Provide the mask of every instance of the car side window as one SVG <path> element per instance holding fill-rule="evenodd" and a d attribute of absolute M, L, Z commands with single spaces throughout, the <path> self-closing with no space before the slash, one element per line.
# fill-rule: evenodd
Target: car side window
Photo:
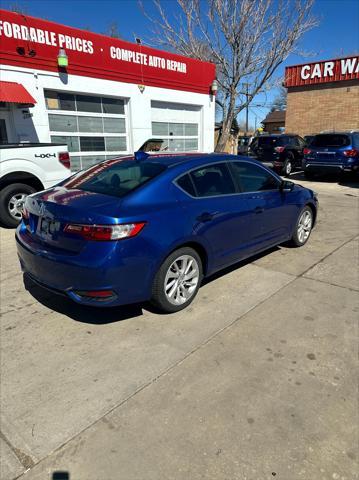
<path fill-rule="evenodd" d="M 306 145 L 306 143 L 304 139 L 300 137 L 296 137 L 296 141 L 302 149 L 305 145 Z"/>
<path fill-rule="evenodd" d="M 353 139 L 354 147 L 359 148 L 359 133 L 354 133 L 353 135 Z"/>
<path fill-rule="evenodd" d="M 199 168 L 191 172 L 190 174 L 194 184 L 197 196 L 202 197 L 224 195 L 236 193 L 236 190 L 228 167 L 226 163 L 221 163 L 219 164 L 214 164 Z"/>
<path fill-rule="evenodd" d="M 177 180 L 177 182 L 178 186 L 182 188 L 185 192 L 192 196 L 196 196 L 196 194 L 192 180 L 189 174 L 185 174 Z"/>
<path fill-rule="evenodd" d="M 242 192 L 251 192 L 271 190 L 275 190 L 279 188 L 280 182 L 271 174 L 262 168 L 256 165 L 245 162 L 231 162 L 231 166 L 233 171 L 234 176 L 241 188 Z"/>

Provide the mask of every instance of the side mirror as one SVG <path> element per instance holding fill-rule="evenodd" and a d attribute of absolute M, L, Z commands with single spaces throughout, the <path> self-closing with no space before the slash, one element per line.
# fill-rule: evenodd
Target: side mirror
<path fill-rule="evenodd" d="M 289 181 L 285 180 L 281 183 L 280 187 L 280 191 L 283 193 L 288 193 L 292 191 L 295 185 L 294 182 Z"/>

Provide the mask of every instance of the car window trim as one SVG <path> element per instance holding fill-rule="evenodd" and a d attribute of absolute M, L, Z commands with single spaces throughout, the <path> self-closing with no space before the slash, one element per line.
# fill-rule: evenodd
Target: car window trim
<path fill-rule="evenodd" d="M 237 183 L 233 177 L 232 172 L 228 164 L 231 160 L 220 160 L 222 161 L 211 162 L 198 166 L 194 167 L 179 175 L 172 180 L 172 183 L 183 192 L 188 196 L 193 199 L 200 200 L 200 199 L 213 198 L 226 197 L 241 194 L 242 192 L 238 189 Z M 201 168 L 204 168 L 208 166 L 218 165 L 219 164 L 226 164 L 229 173 L 232 180 L 234 186 L 237 191 L 232 193 L 218 195 L 202 196 L 193 196 L 187 192 L 177 183 L 178 179 L 179 179 L 187 174 L 189 175 L 191 179 L 196 193 L 198 193 L 190 173 Z"/>
<path fill-rule="evenodd" d="M 261 164 L 250 161 L 239 159 L 229 159 L 212 163 L 214 162 L 207 163 L 203 165 L 194 167 L 189 170 L 185 172 L 180 174 L 172 180 L 173 184 L 189 197 L 193 199 L 198 200 L 206 198 L 213 198 L 226 197 L 235 195 L 250 194 L 256 193 L 275 192 L 279 191 L 279 187 L 281 180 L 272 172 L 264 168 Z M 209 166 L 222 163 L 226 163 L 231 176 L 235 187 L 238 191 L 234 193 L 228 194 L 217 195 L 201 197 L 195 197 L 190 194 L 183 189 L 177 182 L 178 179 L 187 174 L 189 174 L 193 171 L 203 167 Z M 234 162 L 240 163 L 239 162 L 257 166 L 265 172 L 271 175 L 274 179 L 278 181 L 278 188 L 274 189 L 266 190 L 259 190 L 244 192 L 241 186 L 234 177 L 231 166 L 230 164 Z M 193 180 L 192 181 L 196 192 L 197 192 Z"/>
<path fill-rule="evenodd" d="M 262 190 L 247 191 L 247 192 L 243 191 L 242 185 L 238 185 L 241 190 L 240 194 L 241 193 L 243 194 L 262 193 L 260 194 L 267 192 L 279 191 L 279 188 L 280 182 L 279 178 L 270 171 L 264 168 L 262 165 L 244 160 L 230 160 L 229 163 L 246 163 L 252 165 L 254 165 L 258 167 L 270 175 L 276 180 L 278 181 L 278 188 L 274 189 Z"/>

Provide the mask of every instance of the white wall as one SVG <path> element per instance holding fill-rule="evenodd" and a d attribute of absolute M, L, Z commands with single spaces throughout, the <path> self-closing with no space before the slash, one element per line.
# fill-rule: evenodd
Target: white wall
<path fill-rule="evenodd" d="M 128 108 L 129 132 L 129 151 L 133 151 L 139 148 L 146 140 L 152 136 L 151 129 L 151 100 L 186 104 L 202 107 L 201 113 L 200 132 L 202 144 L 198 147 L 204 152 L 212 152 L 214 148 L 214 125 L 215 103 L 208 95 L 146 86 L 144 91 L 141 95 L 137 85 L 106 80 L 72 75 L 61 76 L 55 72 L 48 72 L 4 65 L 0 65 L 1 80 L 21 83 L 37 101 L 36 105 L 28 110 L 33 116 L 25 119 L 21 109 L 12 108 L 15 131 L 18 141 L 31 141 L 50 142 L 48 119 L 44 96 L 44 89 L 64 90 L 68 92 L 94 94 L 121 97 L 129 99 Z"/>

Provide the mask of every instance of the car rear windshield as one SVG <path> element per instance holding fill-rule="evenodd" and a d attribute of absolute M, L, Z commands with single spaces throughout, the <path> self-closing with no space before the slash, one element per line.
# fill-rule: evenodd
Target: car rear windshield
<path fill-rule="evenodd" d="M 316 135 L 312 141 L 311 144 L 312 147 L 344 147 L 349 145 L 350 144 L 350 140 L 348 136 L 349 135 L 337 134 L 325 134 L 321 135 Z"/>
<path fill-rule="evenodd" d="M 146 161 L 142 162 L 138 162 L 134 160 L 117 160 L 119 159 L 105 162 L 94 166 L 85 171 L 81 172 L 63 183 L 62 185 L 69 189 L 80 189 L 86 191 L 104 194 L 118 197 L 122 197 L 146 183 L 164 171 L 167 167 L 163 164 Z"/>
<path fill-rule="evenodd" d="M 259 137 L 258 140 L 258 145 L 261 146 L 278 146 L 283 145 L 285 144 L 284 137 Z"/>

